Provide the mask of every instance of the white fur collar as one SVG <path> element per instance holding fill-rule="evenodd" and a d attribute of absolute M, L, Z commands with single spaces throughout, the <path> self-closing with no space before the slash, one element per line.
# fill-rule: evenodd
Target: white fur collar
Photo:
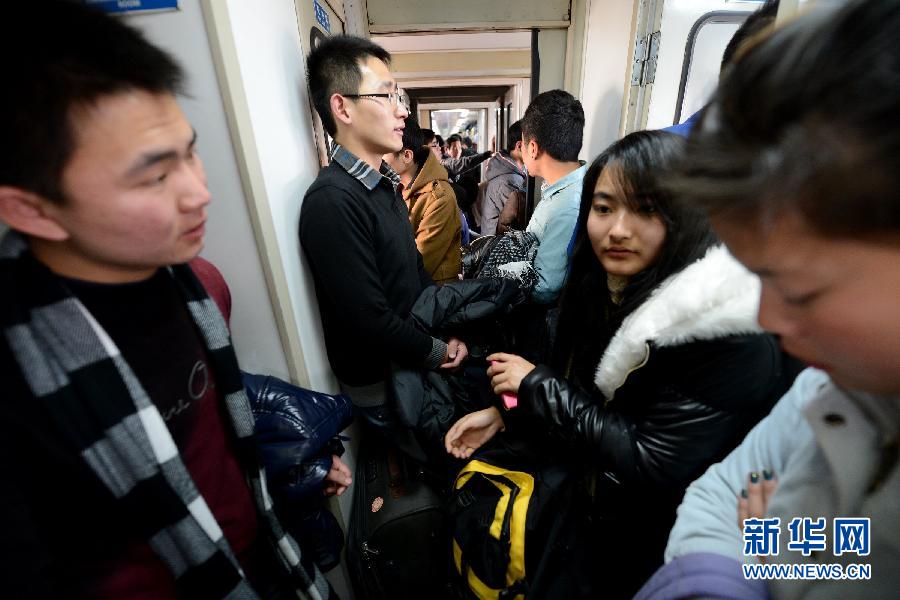
<path fill-rule="evenodd" d="M 595 383 L 607 400 L 612 399 L 617 389 L 622 386 L 630 373 L 645 364 L 649 357 L 651 343 L 656 347 L 675 346 L 694 341 L 762 331 L 757 322 L 760 288 L 760 280 L 735 260 L 723 245 L 710 248 L 704 257 L 663 281 L 651 294 L 648 299 L 627 317 L 610 342 L 596 370 Z"/>

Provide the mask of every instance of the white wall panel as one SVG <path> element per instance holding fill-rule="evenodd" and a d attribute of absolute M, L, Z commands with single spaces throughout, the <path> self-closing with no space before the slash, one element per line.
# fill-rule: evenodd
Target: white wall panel
<path fill-rule="evenodd" d="M 418 0 L 414 2 L 407 0 L 367 0 L 367 9 L 370 28 L 395 25 L 427 24 L 478 23 L 505 23 L 547 21 L 567 21 L 569 17 L 569 0 L 494 0 L 488 3 L 481 0 Z"/>
<path fill-rule="evenodd" d="M 582 67 L 581 99 L 585 113 L 586 120 L 582 158 L 589 161 L 619 137 L 622 107 L 627 73 L 634 2 L 630 0 L 590 0 L 587 10 L 588 19 Z"/>
<path fill-rule="evenodd" d="M 280 258 L 289 293 L 288 299 L 299 334 L 310 388 L 336 392 L 337 387 L 326 357 L 312 278 L 307 268 L 299 245 L 298 226 L 300 207 L 303 194 L 319 172 L 305 77 L 304 52 L 294 6 L 291 0 L 272 0 L 262 4 L 236 0 L 226 1 L 255 144 Z"/>
<path fill-rule="evenodd" d="M 242 187 L 234 148 L 231 140 L 199 2 L 181 2 L 181 11 L 129 16 L 126 21 L 142 30 L 150 40 L 170 52 L 186 69 L 188 97 L 179 98 L 182 107 L 198 134 L 198 151 L 204 163 L 213 200 L 210 205 L 205 248 L 201 255 L 217 265 L 230 285 L 233 303 L 231 324 L 238 360 L 243 369 L 253 372 L 271 373 L 283 378 L 288 378 L 288 370 L 261 264 Z"/>
<path fill-rule="evenodd" d="M 557 89 L 565 89 L 565 73 L 567 42 L 567 29 L 544 29 L 538 33 L 538 44 L 540 60 L 540 71 L 539 92 Z"/>

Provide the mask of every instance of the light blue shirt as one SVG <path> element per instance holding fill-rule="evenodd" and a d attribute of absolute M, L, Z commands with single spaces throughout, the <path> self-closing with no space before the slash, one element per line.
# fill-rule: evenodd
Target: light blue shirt
<path fill-rule="evenodd" d="M 571 241 L 575 232 L 579 212 L 583 178 L 587 169 L 586 164 L 581 160 L 581 166 L 554 183 L 542 188 L 542 197 L 530 219 L 526 231 L 535 235 L 539 243 L 534 265 L 538 276 L 538 282 L 532 294 L 532 300 L 537 303 L 547 304 L 554 301 L 558 296 L 567 276 Z"/>

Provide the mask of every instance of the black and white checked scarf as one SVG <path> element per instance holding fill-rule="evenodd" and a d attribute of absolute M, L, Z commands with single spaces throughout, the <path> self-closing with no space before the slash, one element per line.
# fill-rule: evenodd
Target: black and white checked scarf
<path fill-rule="evenodd" d="M 209 507 L 199 493 L 160 414 L 112 340 L 63 282 L 32 257 L 22 236 L 11 231 L 0 242 L 0 287 L 4 295 L 4 309 L 0 315 L 3 333 L 35 399 L 45 402 L 60 431 L 97 477 L 130 514 L 145 533 L 151 546 L 175 577 L 181 593 L 190 598 L 256 598 Z M 321 599 L 333 597 L 329 584 L 311 561 L 302 559 L 298 544 L 286 534 L 275 516 L 254 439 L 254 421 L 223 317 L 186 264 L 167 268 L 205 342 L 236 438 L 237 459 L 247 477 L 260 519 L 260 532 L 267 532 L 300 598 Z"/>

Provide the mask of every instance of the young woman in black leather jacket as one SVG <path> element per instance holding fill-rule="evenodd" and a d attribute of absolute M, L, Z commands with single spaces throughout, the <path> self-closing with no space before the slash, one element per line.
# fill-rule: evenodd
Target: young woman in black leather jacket
<path fill-rule="evenodd" d="M 664 546 L 685 488 L 711 464 L 725 456 L 787 389 L 796 371 L 784 357 L 775 338 L 763 332 L 756 322 L 760 280 L 741 266 L 716 239 L 703 214 L 674 202 L 659 180 L 682 152 L 682 138 L 664 131 L 635 132 L 613 144 L 594 161 L 585 177 L 571 269 L 561 302 L 558 331 L 549 364 L 536 366 L 516 355 L 501 353 L 490 356 L 493 392 L 518 394 L 518 405 L 511 412 L 533 416 L 550 432 L 553 448 L 567 461 L 588 462 L 593 473 L 592 545 L 604 598 L 630 597 L 662 562 Z M 494 407 L 462 417 L 445 437 L 447 451 L 459 458 L 467 458 L 505 425 L 500 410 Z"/>

